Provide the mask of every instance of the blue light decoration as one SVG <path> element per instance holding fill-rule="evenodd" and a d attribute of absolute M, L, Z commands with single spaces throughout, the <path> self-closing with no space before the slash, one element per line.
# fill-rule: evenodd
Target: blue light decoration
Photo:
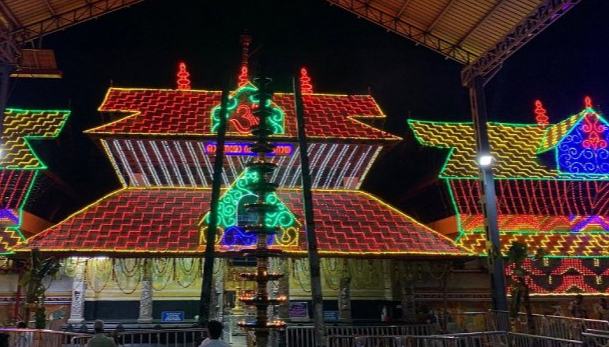
<path fill-rule="evenodd" d="M 235 246 L 254 246 L 257 242 L 257 235 L 250 233 L 246 232 L 242 227 L 237 226 L 233 226 L 226 229 L 224 233 L 220 242 L 221 245 L 230 247 Z M 269 235 L 267 242 L 267 246 L 273 245 L 274 237 L 275 235 Z"/>
<path fill-rule="evenodd" d="M 594 225 L 597 230 L 599 226 L 603 231 L 609 231 L 609 223 L 604 216 L 592 215 L 588 216 L 574 225 L 572 225 L 571 232 L 579 232 L 591 225 Z M 575 220 L 578 216 L 572 215 L 570 217 L 571 221 Z"/>
<path fill-rule="evenodd" d="M 556 153 L 559 171 L 563 173 L 576 174 L 583 174 L 604 175 L 609 174 L 609 151 L 607 147 L 609 140 L 609 124 L 591 109 L 590 109 L 558 144 Z"/>
<path fill-rule="evenodd" d="M 10 220 L 15 223 L 19 223 L 19 217 L 14 214 L 13 214 L 11 210 L 6 208 L 0 208 L 0 219 L 5 218 L 9 219 Z"/>

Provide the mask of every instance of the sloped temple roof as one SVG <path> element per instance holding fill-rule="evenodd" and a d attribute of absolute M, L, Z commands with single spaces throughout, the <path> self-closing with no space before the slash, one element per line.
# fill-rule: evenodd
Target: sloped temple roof
<path fill-rule="evenodd" d="M 498 212 L 498 226 L 501 234 L 502 252 L 506 253 L 513 242 L 526 243 L 531 250 L 544 249 L 550 256 L 563 257 L 609 257 L 609 148 L 609 123 L 588 105 L 583 111 L 554 125 L 542 124 L 532 125 L 489 123 L 489 132 L 492 154 L 494 158 L 493 169 L 496 178 L 495 187 Z M 484 219 L 479 200 L 478 170 L 475 159 L 475 142 L 472 125 L 468 123 L 449 123 L 410 121 L 410 125 L 419 141 L 426 145 L 452 149 L 440 174 L 448 184 L 458 218 L 460 235 L 457 240 L 458 244 L 478 254 L 486 254 L 486 236 L 484 232 Z"/>
<path fill-rule="evenodd" d="M 117 121 L 86 131 L 93 136 L 112 135 L 129 135 L 152 136 L 156 135 L 173 136 L 216 136 L 216 132 L 212 130 L 211 113 L 213 108 L 220 105 L 221 93 L 216 91 L 189 90 L 135 89 L 110 88 L 99 110 L 106 112 L 123 112 L 125 117 Z M 384 119 L 385 115 L 370 95 L 347 95 L 309 94 L 303 97 L 307 135 L 311 140 L 322 139 L 382 141 L 400 141 L 400 138 L 366 124 L 369 119 Z M 285 112 L 285 133 L 271 136 L 277 139 L 296 139 L 297 135 L 293 94 L 275 93 L 272 102 Z M 253 135 L 233 133 L 229 131 L 227 137 L 247 138 Z"/>
<path fill-rule="evenodd" d="M 45 164 L 37 157 L 29 142 L 32 139 L 42 139 L 53 138 L 58 136 L 70 113 L 69 111 L 55 110 L 32 110 L 6 109 L 4 121 L 4 131 L 2 135 L 2 151 L 0 155 L 0 254 L 8 253 L 11 248 L 25 239 L 19 230 L 21 219 L 21 209 L 26 200 L 29 191 L 34 183 L 38 172 L 47 168 Z"/>
<path fill-rule="evenodd" d="M 587 108 L 581 112 L 571 117 L 562 122 L 546 127 L 535 124 L 488 123 L 488 130 L 492 156 L 494 157 L 493 170 L 496 179 L 557 179 L 580 180 L 592 179 L 596 180 L 609 178 L 609 170 L 604 173 L 594 173 L 590 174 L 583 170 L 575 174 L 563 171 L 540 160 L 540 154 L 556 147 L 572 130 L 575 126 L 586 120 L 588 115 L 605 122 L 592 108 Z M 472 122 L 436 122 L 409 120 L 409 124 L 419 142 L 425 145 L 452 149 L 440 174 L 444 178 L 465 178 L 472 179 L 478 177 L 478 168 L 476 162 L 476 144 Z"/>
<path fill-rule="evenodd" d="M 123 189 L 112 193 L 73 215 L 57 225 L 30 239 L 27 248 L 17 249 L 37 248 L 45 252 L 72 254 L 77 253 L 146 254 L 190 256 L 203 253 L 205 243 L 201 239 L 199 222 L 204 212 L 208 211 L 211 191 L 207 189 L 157 189 Z M 417 222 L 371 195 L 361 191 L 313 190 L 315 220 L 320 254 L 325 256 L 348 255 L 373 257 L 396 256 L 424 257 L 429 256 L 467 256 L 468 254 L 455 245 L 453 241 Z M 299 190 L 278 189 L 277 195 L 299 220 L 303 220 L 303 210 Z M 304 231 L 300 231 L 296 247 L 289 247 L 284 250 L 293 256 L 306 255 L 307 246 Z M 218 244 L 219 253 L 231 253 L 233 248 Z"/>

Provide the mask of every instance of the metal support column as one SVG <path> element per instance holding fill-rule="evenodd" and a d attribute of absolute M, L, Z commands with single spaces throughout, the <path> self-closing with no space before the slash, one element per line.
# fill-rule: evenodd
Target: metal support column
<path fill-rule="evenodd" d="M 0 64 L 0 157 L 1 159 L 3 148 L 3 138 L 2 140 L 3 133 L 4 119 L 5 111 L 7 106 L 9 93 L 9 77 L 15 66 L 8 64 Z"/>
<path fill-rule="evenodd" d="M 508 310 L 506 291 L 506 284 L 504 263 L 501 252 L 501 242 L 498 227 L 498 215 L 492 165 L 484 166 L 478 165 L 480 170 L 480 189 L 482 209 L 484 218 L 489 269 L 491 279 L 492 301 L 493 310 L 504 311 Z M 486 105 L 484 91 L 484 82 L 483 78 L 476 76 L 469 81 L 468 86 L 470 94 L 470 98 L 472 115 L 477 144 L 477 155 L 491 155 L 491 150 L 488 135 Z"/>
<path fill-rule="evenodd" d="M 215 292 L 213 284 L 213 272 L 215 256 L 215 241 L 217 233 L 218 219 L 218 208 L 222 178 L 221 174 L 223 169 L 225 136 L 226 134 L 226 123 L 227 107 L 229 95 L 229 83 L 227 82 L 224 87 L 222 93 L 217 142 L 214 166 L 211 198 L 209 222 L 206 234 L 206 238 L 205 259 L 200 301 L 199 318 L 198 322 L 200 326 L 205 326 L 209 320 L 212 296 Z M 203 223 L 202 219 L 199 223 Z"/>
<path fill-rule="evenodd" d="M 312 188 L 308 155 L 307 150 L 307 141 L 305 127 L 304 113 L 301 88 L 297 78 L 293 78 L 295 102 L 295 109 L 297 124 L 301 164 L 301 176 L 305 222 L 305 228 L 307 239 L 310 274 L 311 291 L 313 307 L 313 313 L 315 333 L 315 341 L 316 347 L 322 347 L 326 346 L 326 341 L 323 312 L 323 300 L 320 270 L 320 262 L 316 237 L 312 197 Z"/>

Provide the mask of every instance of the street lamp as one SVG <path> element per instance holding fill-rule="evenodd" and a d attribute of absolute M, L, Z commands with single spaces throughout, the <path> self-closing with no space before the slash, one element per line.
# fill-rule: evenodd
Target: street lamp
<path fill-rule="evenodd" d="M 485 168 L 491 166 L 491 165 L 494 160 L 493 155 L 483 153 L 478 156 L 478 165 L 483 168 Z"/>

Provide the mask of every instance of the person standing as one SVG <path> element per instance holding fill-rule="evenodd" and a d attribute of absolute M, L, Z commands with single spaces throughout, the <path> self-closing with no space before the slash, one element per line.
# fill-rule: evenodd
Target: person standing
<path fill-rule="evenodd" d="M 569 312 L 573 318 L 588 318 L 588 312 L 585 307 L 583 301 L 583 297 L 581 294 L 577 294 L 575 299 L 569 304 Z"/>
<path fill-rule="evenodd" d="M 600 298 L 594 307 L 594 310 L 597 316 L 596 318 L 600 320 L 609 320 L 609 308 L 608 306 L 605 298 Z"/>
<path fill-rule="evenodd" d="M 220 339 L 222 332 L 223 327 L 221 322 L 213 320 L 208 323 L 207 327 L 209 333 L 209 337 L 202 342 L 199 347 L 231 347 L 228 343 Z"/>
<path fill-rule="evenodd" d="M 104 323 L 100 320 L 96 320 L 93 325 L 94 331 L 94 336 L 87 343 L 86 347 L 118 347 L 112 338 L 108 337 L 104 334 Z"/>

